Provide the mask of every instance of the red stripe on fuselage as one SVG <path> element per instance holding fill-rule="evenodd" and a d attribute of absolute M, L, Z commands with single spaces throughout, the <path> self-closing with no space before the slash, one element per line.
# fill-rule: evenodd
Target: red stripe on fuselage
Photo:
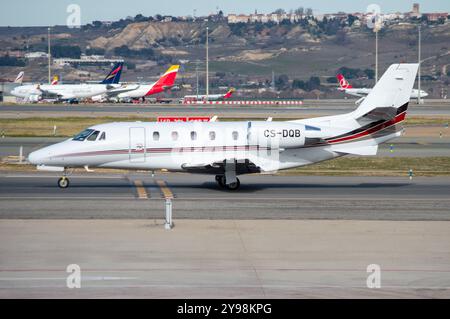
<path fill-rule="evenodd" d="M 371 128 L 353 135 L 348 136 L 336 139 L 328 140 L 328 143 L 332 144 L 336 143 L 355 139 L 363 137 L 367 135 L 375 133 L 385 128 L 398 123 L 404 120 L 406 116 L 406 112 L 403 112 L 398 115 L 394 118 L 390 120 L 383 123 L 381 123 Z"/>

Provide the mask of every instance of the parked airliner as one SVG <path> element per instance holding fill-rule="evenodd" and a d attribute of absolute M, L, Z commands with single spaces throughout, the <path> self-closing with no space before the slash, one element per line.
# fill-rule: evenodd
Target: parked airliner
<path fill-rule="evenodd" d="M 114 100 L 118 101 L 132 99 L 134 100 L 143 99 L 147 96 L 163 92 L 173 87 L 179 70 L 180 65 L 172 65 L 157 81 L 151 84 L 131 84 L 123 85 L 118 88 L 110 90 L 101 95 L 94 96 L 92 101 Z"/>
<path fill-rule="evenodd" d="M 235 88 L 231 88 L 224 94 L 211 94 L 207 96 L 208 95 L 186 95 L 182 100 L 182 102 L 186 102 L 191 101 L 191 102 L 202 101 L 207 101 L 205 100 L 212 101 L 219 101 L 231 98 L 232 94 L 235 92 Z"/>
<path fill-rule="evenodd" d="M 36 151 L 29 154 L 28 161 L 42 170 L 59 171 L 63 175 L 58 181 L 59 188 L 69 187 L 69 180 L 65 174 L 68 168 L 83 167 L 88 171 L 94 167 L 148 170 L 166 169 L 170 171 L 179 171 L 214 175 L 219 186 L 231 190 L 239 189 L 240 181 L 236 176 L 251 173 L 270 172 L 312 164 L 349 154 L 360 155 L 376 155 L 379 144 L 400 136 L 402 131 L 401 122 L 405 119 L 412 88 L 417 74 L 418 64 L 393 64 L 387 70 L 363 102 L 353 111 L 345 114 L 282 122 L 256 121 L 224 122 L 128 122 L 94 125 L 70 139 Z"/>
<path fill-rule="evenodd" d="M 337 74 L 337 76 L 336 77 L 339 83 L 339 88 L 337 88 L 347 94 L 359 97 L 365 97 L 370 93 L 372 89 L 370 88 L 353 88 L 353 87 L 345 78 L 342 74 Z M 419 96 L 419 90 L 415 89 L 412 89 L 410 98 L 413 99 L 417 99 Z M 420 90 L 420 97 L 423 98 L 429 95 L 428 94 L 428 93 L 422 90 Z"/>
<path fill-rule="evenodd" d="M 102 94 L 120 85 L 118 85 L 123 67 L 123 63 L 121 62 L 115 65 L 111 71 L 105 78 L 103 81 L 97 84 L 62 84 L 54 85 L 58 83 L 42 84 L 37 84 L 18 86 L 11 91 L 12 95 L 23 99 L 27 102 L 37 102 L 46 98 L 52 98 L 61 101 L 74 100 L 86 98 L 90 98 L 96 95 Z"/>

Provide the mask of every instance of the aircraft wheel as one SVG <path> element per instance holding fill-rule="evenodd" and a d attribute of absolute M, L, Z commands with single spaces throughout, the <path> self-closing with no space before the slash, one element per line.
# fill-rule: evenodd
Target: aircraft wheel
<path fill-rule="evenodd" d="M 222 175 L 216 175 L 215 180 L 216 178 L 216 181 L 219 186 L 219 187 L 224 188 L 226 186 L 225 181 L 225 177 Z"/>
<path fill-rule="evenodd" d="M 58 187 L 61 188 L 67 188 L 69 185 L 69 179 L 65 177 L 61 177 L 60 179 L 59 177 L 58 183 Z"/>
<path fill-rule="evenodd" d="M 236 182 L 226 185 L 229 190 L 237 190 L 240 186 L 240 181 L 237 177 Z"/>

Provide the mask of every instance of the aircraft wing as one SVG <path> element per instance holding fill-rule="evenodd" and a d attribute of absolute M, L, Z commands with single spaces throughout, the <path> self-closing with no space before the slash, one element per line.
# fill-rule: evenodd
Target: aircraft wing
<path fill-rule="evenodd" d="M 125 93 L 136 90 L 137 89 L 141 86 L 139 85 L 125 85 L 118 88 L 114 88 L 110 89 L 105 93 L 107 97 L 113 97 L 118 95 L 122 93 Z"/>
<path fill-rule="evenodd" d="M 236 161 L 236 171 L 238 174 L 264 172 L 276 171 L 279 167 L 278 151 L 273 151 L 268 154 L 266 149 L 263 151 L 246 151 L 238 152 L 232 156 L 227 155 L 227 157 L 218 158 L 208 161 L 189 162 L 182 165 L 182 168 L 188 172 L 223 174 L 225 170 L 226 161 Z"/>

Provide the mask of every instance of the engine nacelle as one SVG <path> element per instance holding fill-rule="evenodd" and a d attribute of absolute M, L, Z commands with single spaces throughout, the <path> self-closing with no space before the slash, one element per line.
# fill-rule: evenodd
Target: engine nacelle
<path fill-rule="evenodd" d="M 30 102 L 34 102 L 34 103 L 38 102 L 42 99 L 42 95 L 40 94 L 30 94 L 28 98 L 28 99 Z"/>
<path fill-rule="evenodd" d="M 303 124 L 299 124 L 282 122 L 279 123 L 275 122 L 252 122 L 251 125 L 249 139 L 250 144 L 257 145 L 261 147 L 280 148 L 284 148 L 284 149 L 301 147 L 305 145 L 305 127 Z"/>

